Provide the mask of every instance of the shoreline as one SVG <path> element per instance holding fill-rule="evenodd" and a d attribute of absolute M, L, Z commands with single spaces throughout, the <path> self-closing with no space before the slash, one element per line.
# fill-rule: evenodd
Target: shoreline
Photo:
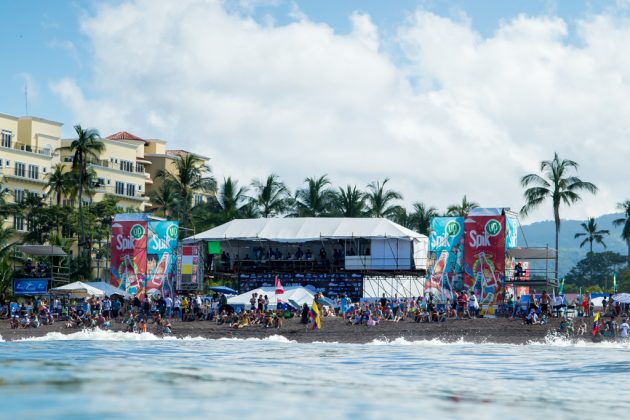
<path fill-rule="evenodd" d="M 474 343 L 518 344 L 543 343 L 550 334 L 558 331 L 560 319 L 552 318 L 547 325 L 526 325 L 519 319 L 491 319 L 485 318 L 475 319 L 449 320 L 439 323 L 418 323 L 408 320 L 397 322 L 385 322 L 373 327 L 362 325 L 350 325 L 341 318 L 323 318 L 321 330 L 312 330 L 299 323 L 299 319 L 293 318 L 286 321 L 280 329 L 266 328 L 260 325 L 253 325 L 240 329 L 235 329 L 225 325 L 219 325 L 212 321 L 172 322 L 173 338 L 198 337 L 209 339 L 232 338 L 241 339 L 256 338 L 261 339 L 273 336 L 282 336 L 289 340 L 301 343 L 323 342 L 334 343 L 363 344 L 372 342 L 376 340 L 391 341 L 402 338 L 408 341 L 437 340 L 448 342 L 464 341 Z M 8 320 L 1 320 L 0 325 L 0 335 L 5 342 L 35 337 L 42 337 L 51 332 L 67 335 L 83 331 L 81 328 L 66 328 L 64 322 L 58 322 L 52 325 L 35 328 L 25 328 L 11 329 Z M 122 332 L 122 324 L 114 322 L 110 331 Z M 153 325 L 149 324 L 148 333 L 156 334 Z M 577 338 L 590 340 L 590 336 L 585 335 Z"/>

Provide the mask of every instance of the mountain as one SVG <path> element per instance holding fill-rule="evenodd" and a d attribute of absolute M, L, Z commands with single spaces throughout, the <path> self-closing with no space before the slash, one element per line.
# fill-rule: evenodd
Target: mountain
<path fill-rule="evenodd" d="M 564 276 L 577 262 L 585 257 L 589 249 L 588 244 L 583 248 L 578 247 L 583 238 L 574 239 L 574 234 L 583 231 L 580 225 L 585 220 L 562 220 L 559 238 L 559 277 Z M 533 223 L 528 225 L 522 225 L 522 230 L 519 230 L 518 242 L 519 246 L 541 247 L 548 246 L 552 249 L 555 245 L 555 223 L 551 220 Z M 623 217 L 623 213 L 605 215 L 595 218 L 599 230 L 610 230 L 610 235 L 603 238 L 607 248 L 594 243 L 593 252 L 600 252 L 606 250 L 616 252 L 627 256 L 627 247 L 625 242 L 621 237 L 621 227 L 614 227 L 611 221 Z"/>

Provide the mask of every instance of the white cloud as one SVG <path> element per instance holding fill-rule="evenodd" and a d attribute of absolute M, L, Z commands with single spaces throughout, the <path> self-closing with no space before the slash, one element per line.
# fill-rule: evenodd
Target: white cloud
<path fill-rule="evenodd" d="M 519 176 L 536 170 L 541 159 L 550 159 L 555 151 L 582 164 L 581 177 L 598 184 L 602 191 L 596 198 L 586 197 L 583 205 L 563 212 L 565 216 L 582 218 L 614 210 L 614 203 L 626 198 L 625 182 L 630 174 L 625 161 L 630 151 L 630 103 L 630 57 L 624 52 L 630 38 L 629 22 L 606 15 L 594 16 L 577 23 L 580 47 L 567 43 L 568 23 L 559 18 L 522 16 L 502 23 L 494 35 L 485 38 L 475 31 L 465 16 L 454 21 L 419 9 L 400 25 L 395 39 L 385 40 L 400 47 L 405 63 L 395 62 L 380 46 L 385 44 L 370 17 L 356 12 L 349 17 L 353 29 L 349 35 L 338 35 L 330 26 L 310 21 L 300 11 L 290 24 L 278 25 L 269 20 L 263 26 L 243 14 L 226 12 L 219 1 L 182 2 L 141 0 L 99 7 L 95 15 L 83 21 L 83 30 L 93 46 L 94 84 L 80 87 L 70 79 L 54 83 L 54 90 L 84 126 L 96 126 L 105 134 L 125 129 L 142 136 L 165 138 L 175 147 L 187 148 L 211 157 L 218 178 L 231 174 L 242 182 L 276 171 L 294 188 L 307 176 L 328 173 L 336 184 L 357 183 L 392 177 L 392 187 L 402 190 L 408 204 L 419 199 L 442 208 L 460 200 L 463 194 L 483 205 L 521 208 L 522 198 Z M 533 217 L 551 217 L 546 208 Z"/>

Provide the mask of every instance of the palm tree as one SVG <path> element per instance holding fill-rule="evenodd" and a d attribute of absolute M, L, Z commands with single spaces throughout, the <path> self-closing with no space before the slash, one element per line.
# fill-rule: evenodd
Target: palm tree
<path fill-rule="evenodd" d="M 195 155 L 181 153 L 175 161 L 175 168 L 174 172 L 163 170 L 158 171 L 156 178 L 162 178 L 164 181 L 169 180 L 173 183 L 178 196 L 179 212 L 179 217 L 184 227 L 187 227 L 192 221 L 193 224 L 192 228 L 194 233 L 194 223 L 191 214 L 193 206 L 193 197 L 195 192 L 216 193 L 217 184 L 215 179 L 211 174 L 211 169 L 209 165 L 205 164 L 203 160 Z"/>
<path fill-rule="evenodd" d="M 157 212 L 161 212 L 162 216 L 169 217 L 177 208 L 178 204 L 177 200 L 178 196 L 175 185 L 169 180 L 164 180 L 156 191 L 152 191 L 150 195 L 152 207 Z"/>
<path fill-rule="evenodd" d="M 338 192 L 334 193 L 333 201 L 334 213 L 344 217 L 361 217 L 365 215 L 366 209 L 366 198 L 365 193 L 361 191 L 355 186 L 347 185 L 346 189 L 339 187 Z"/>
<path fill-rule="evenodd" d="M 98 131 L 94 129 L 84 129 L 79 125 L 75 125 L 74 128 L 78 138 L 72 141 L 70 145 L 61 149 L 70 151 L 74 154 L 73 159 L 73 172 L 77 173 L 78 181 L 79 222 L 80 226 L 80 240 L 78 246 L 80 255 L 85 243 L 85 230 L 82 197 L 83 199 L 84 180 L 88 175 L 88 163 L 93 160 L 98 160 L 100 154 L 105 148 L 104 143 L 100 140 L 100 136 Z"/>
<path fill-rule="evenodd" d="M 623 217 L 614 220 L 613 223 L 614 226 L 623 226 L 621 236 L 626 242 L 628 250 L 627 261 L 628 266 L 630 269 L 630 200 L 626 200 L 617 204 L 617 208 L 623 211 Z"/>
<path fill-rule="evenodd" d="M 312 177 L 308 177 L 303 181 L 308 185 L 304 188 L 301 188 L 296 191 L 295 198 L 295 212 L 292 216 L 305 217 L 321 217 L 329 215 L 333 193 L 328 187 L 331 184 L 326 174 L 318 178 Z"/>
<path fill-rule="evenodd" d="M 46 192 L 51 198 L 54 193 L 57 207 L 61 205 L 62 196 L 69 193 L 71 189 L 71 174 L 67 172 L 64 172 L 64 168 L 62 164 L 57 164 L 52 168 L 53 170 L 46 175 L 47 181 L 45 189 Z"/>
<path fill-rule="evenodd" d="M 245 207 L 247 188 L 238 186 L 238 181 L 234 180 L 230 177 L 229 177 L 225 179 L 221 186 L 217 197 L 219 206 L 222 210 L 222 218 L 225 223 L 238 217 L 242 208 Z"/>
<path fill-rule="evenodd" d="M 453 216 L 466 217 L 472 209 L 479 208 L 479 203 L 472 201 L 468 201 L 466 195 L 464 195 L 461 204 L 457 204 L 448 206 L 446 216 Z"/>
<path fill-rule="evenodd" d="M 582 247 L 588 243 L 590 244 L 590 254 L 594 253 L 593 252 L 593 242 L 600 244 L 606 249 L 606 245 L 603 240 L 604 235 L 608 235 L 611 233 L 607 230 L 597 230 L 597 224 L 594 218 L 590 218 L 585 222 L 581 223 L 581 225 L 583 232 L 576 233 L 574 237 L 576 239 L 583 236 L 586 238 L 580 243 L 580 247 Z"/>
<path fill-rule="evenodd" d="M 272 174 L 267 177 L 265 181 L 259 180 L 253 180 L 251 185 L 254 191 L 255 195 L 250 199 L 260 215 L 265 218 L 271 217 L 282 214 L 288 209 L 289 204 L 288 200 L 290 196 L 289 191 L 283 182 L 281 182 L 276 174 Z"/>
<path fill-rule="evenodd" d="M 430 230 L 431 219 L 438 216 L 438 211 L 435 207 L 429 206 L 427 207 L 424 203 L 420 202 L 415 202 L 413 205 L 413 212 L 409 215 L 411 228 L 419 233 L 429 236 Z"/>
<path fill-rule="evenodd" d="M 385 187 L 390 178 L 385 178 L 382 183 L 378 181 L 369 183 L 367 186 L 366 198 L 367 204 L 367 214 L 371 217 L 381 218 L 382 217 L 393 217 L 399 209 L 400 205 L 394 205 L 391 203 L 397 200 L 402 200 L 402 194 L 396 191 L 386 189 Z"/>
<path fill-rule="evenodd" d="M 579 167 L 577 162 L 566 159 L 560 159 L 556 151 L 553 159 L 541 161 L 540 168 L 542 175 L 534 174 L 525 175 L 521 180 L 522 187 L 527 188 L 524 193 L 526 203 L 520 211 L 521 215 L 526 216 L 549 198 L 552 203 L 555 225 L 555 276 L 558 277 L 558 245 L 561 222 L 559 209 L 562 202 L 569 206 L 581 200 L 578 191 L 585 191 L 595 194 L 598 189 L 593 183 L 583 181 L 577 177 L 568 174 L 571 169 L 577 171 Z"/>

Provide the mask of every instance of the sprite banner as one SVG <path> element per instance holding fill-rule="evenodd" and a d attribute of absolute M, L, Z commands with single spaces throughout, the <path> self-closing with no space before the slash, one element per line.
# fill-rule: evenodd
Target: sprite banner
<path fill-rule="evenodd" d="M 464 230 L 464 219 L 461 217 L 436 217 L 431 220 L 431 232 L 429 238 L 429 250 L 435 252 L 435 260 L 432 266 L 428 268 L 428 279 L 425 283 L 425 292 L 433 293 L 440 301 L 452 297 L 452 290 L 461 290 L 462 286 L 462 270 L 464 250 L 463 242 Z"/>
<path fill-rule="evenodd" d="M 176 275 L 177 265 L 178 227 L 179 222 L 175 221 L 149 221 L 148 226 L 147 266 L 146 289 L 147 293 L 157 292 L 166 296 L 173 296 L 173 283 Z"/>
<path fill-rule="evenodd" d="M 115 287 L 121 288 L 132 294 L 140 294 L 144 292 L 144 287 L 147 263 L 146 259 L 148 220 L 147 216 L 142 214 L 117 214 L 112 224 L 111 247 L 111 263 L 110 284 Z"/>
<path fill-rule="evenodd" d="M 467 290 L 474 290 L 482 304 L 492 304 L 496 303 L 502 286 L 505 268 L 505 249 L 506 245 L 505 216 L 468 216 L 464 221 L 464 285 Z"/>
<path fill-rule="evenodd" d="M 518 245 L 518 220 L 516 214 L 508 213 L 506 212 L 505 220 L 506 226 L 505 239 L 506 237 L 505 243 L 506 249 L 512 248 L 516 248 Z"/>

